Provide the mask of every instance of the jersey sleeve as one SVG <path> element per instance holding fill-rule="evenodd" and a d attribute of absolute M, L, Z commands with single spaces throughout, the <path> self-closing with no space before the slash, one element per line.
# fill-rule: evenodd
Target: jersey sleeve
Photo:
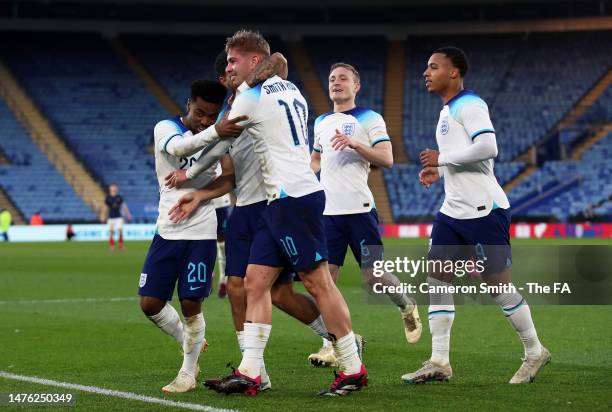
<path fill-rule="evenodd" d="M 495 133 L 495 131 L 491 121 L 487 104 L 481 99 L 477 99 L 465 105 L 461 110 L 459 114 L 459 120 L 472 140 L 478 136 L 487 133 Z"/>
<path fill-rule="evenodd" d="M 182 135 L 181 131 L 176 124 L 170 121 L 166 120 L 162 120 L 155 125 L 154 132 L 154 136 L 155 150 L 160 152 L 164 152 L 167 145 L 174 137 Z"/>
<path fill-rule="evenodd" d="M 314 130 L 314 137 L 313 150 L 319 153 L 323 152 L 322 151 L 322 148 L 320 142 L 320 137 L 321 129 L 319 126 L 320 118 L 316 118 L 318 119 L 315 119 Z"/>
<path fill-rule="evenodd" d="M 385 141 L 391 141 L 387 131 L 385 122 L 382 116 L 371 110 L 366 113 L 361 122 L 367 133 L 369 141 L 371 146 L 374 146 L 379 143 Z"/>
<path fill-rule="evenodd" d="M 261 83 L 256 86 L 248 89 L 239 94 L 235 99 L 230 110 L 228 117 L 230 119 L 245 115 L 248 119 L 238 124 L 246 127 L 247 128 L 255 123 L 255 113 L 259 102 L 261 91 Z"/>

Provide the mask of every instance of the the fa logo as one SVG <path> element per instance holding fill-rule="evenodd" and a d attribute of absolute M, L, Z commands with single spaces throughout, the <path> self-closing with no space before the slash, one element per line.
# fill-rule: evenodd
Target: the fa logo
<path fill-rule="evenodd" d="M 440 132 L 442 135 L 446 135 L 448 133 L 449 129 L 449 123 L 447 118 L 444 118 L 441 123 L 440 128 Z"/>
<path fill-rule="evenodd" d="M 350 137 L 351 136 L 354 134 L 355 127 L 355 123 L 345 123 L 343 124 L 342 125 L 342 133 L 345 135 Z"/>
<path fill-rule="evenodd" d="M 147 274 L 142 272 L 140 276 L 139 287 L 141 287 L 141 288 L 145 286 L 147 279 Z"/>

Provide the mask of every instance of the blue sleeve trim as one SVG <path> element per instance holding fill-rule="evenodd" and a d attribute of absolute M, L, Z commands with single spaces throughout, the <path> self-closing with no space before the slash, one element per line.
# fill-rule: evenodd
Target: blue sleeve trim
<path fill-rule="evenodd" d="M 165 142 L 163 147 L 163 151 L 167 153 L 166 149 L 169 142 L 171 140 L 175 137 L 177 136 L 181 136 L 182 135 L 177 133 L 167 138 L 166 142 Z"/>
<path fill-rule="evenodd" d="M 324 119 L 328 116 L 334 113 L 330 112 L 328 112 L 321 115 L 316 118 L 314 123 L 315 127 Z"/>
<path fill-rule="evenodd" d="M 483 129 L 476 131 L 473 135 L 472 133 L 471 139 L 473 139 L 478 136 L 485 133 L 491 133 L 495 134 L 495 130 L 491 129 Z"/>
<path fill-rule="evenodd" d="M 378 139 L 373 142 L 372 141 L 371 147 L 373 147 L 377 144 L 384 141 L 390 141 L 390 138 L 388 137 L 383 137 Z"/>

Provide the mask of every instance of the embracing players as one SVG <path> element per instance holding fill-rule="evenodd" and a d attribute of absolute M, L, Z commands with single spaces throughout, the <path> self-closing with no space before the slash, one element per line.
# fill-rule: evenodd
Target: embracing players
<path fill-rule="evenodd" d="M 262 214 L 264 225 L 257 230 L 246 273 L 247 308 L 244 329 L 244 351 L 241 364 L 233 374 L 219 381 L 209 382 L 218 392 L 256 394 L 260 389 L 263 355 L 271 329 L 271 303 L 270 289 L 287 263 L 300 275 L 306 288 L 314 298 L 325 322 L 338 360 L 340 372 L 329 389 L 322 391 L 324 395 L 343 395 L 367 385 L 367 373 L 359 357 L 348 309 L 330 274 L 327 262 L 327 249 L 322 218 L 325 201 L 324 191 L 311 169 L 307 137 L 307 103 L 295 85 L 276 76 L 250 88 L 243 89 L 233 102 L 229 117 L 248 116 L 244 124 L 253 143 L 253 150 L 257 156 L 263 179 L 268 204 Z M 232 82 L 241 83 L 270 52 L 268 42 L 258 33 L 241 30 L 227 40 L 228 65 L 227 72 Z"/>
<path fill-rule="evenodd" d="M 207 142 L 214 136 L 233 137 L 240 135 L 242 128 L 235 123 L 245 118 L 226 120 L 214 124 L 225 98 L 226 92 L 224 87 L 214 81 L 195 81 L 191 86 L 191 94 L 185 115 L 159 121 L 154 130 L 156 170 L 160 189 L 159 216 L 157 222 L 158 232 L 153 239 L 142 270 L 139 284 L 140 306 L 145 315 L 161 329 L 173 337 L 182 345 L 183 363 L 175 380 L 161 389 L 165 392 L 184 392 L 195 388 L 198 371 L 198 358 L 205 341 L 205 323 L 202 311 L 202 300 L 210 293 L 216 255 L 217 223 L 215 210 L 211 203 L 204 204 L 188 219 L 179 224 L 171 222 L 168 216 L 169 208 L 184 194 L 206 185 L 216 177 L 215 165 L 181 188 L 167 188 L 164 180 L 167 174 L 179 168 L 186 168 L 197 160 Z M 185 319 L 184 324 L 175 309 L 169 304 L 176 283 L 182 312 Z"/>

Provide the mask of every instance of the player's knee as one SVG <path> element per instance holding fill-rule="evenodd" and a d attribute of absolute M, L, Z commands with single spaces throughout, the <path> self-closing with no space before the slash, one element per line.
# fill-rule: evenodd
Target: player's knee
<path fill-rule="evenodd" d="M 156 315 L 164 308 L 165 302 L 160 300 L 147 297 L 143 296 L 140 300 L 140 307 L 143 313 L 148 317 Z"/>
<path fill-rule="evenodd" d="M 245 277 L 244 282 L 244 290 L 248 296 L 255 296 L 259 295 L 263 293 L 265 289 L 264 284 L 258 277 Z"/>
<path fill-rule="evenodd" d="M 283 309 L 286 305 L 287 300 L 291 297 L 290 289 L 288 289 L 286 285 L 274 285 L 271 290 L 271 296 L 273 305 Z"/>
<path fill-rule="evenodd" d="M 333 286 L 333 282 L 330 277 L 325 274 L 317 273 L 312 273 L 302 276 L 302 279 L 304 286 L 312 296 L 316 299 L 328 293 Z"/>
<path fill-rule="evenodd" d="M 243 289 L 244 285 L 244 278 L 242 277 L 229 275 L 227 276 L 226 285 L 227 289 L 233 289 L 234 291 L 238 291 Z"/>
<path fill-rule="evenodd" d="M 202 299 L 184 299 L 180 301 L 181 305 L 181 309 L 183 316 L 188 317 L 194 316 L 202 312 Z"/>

